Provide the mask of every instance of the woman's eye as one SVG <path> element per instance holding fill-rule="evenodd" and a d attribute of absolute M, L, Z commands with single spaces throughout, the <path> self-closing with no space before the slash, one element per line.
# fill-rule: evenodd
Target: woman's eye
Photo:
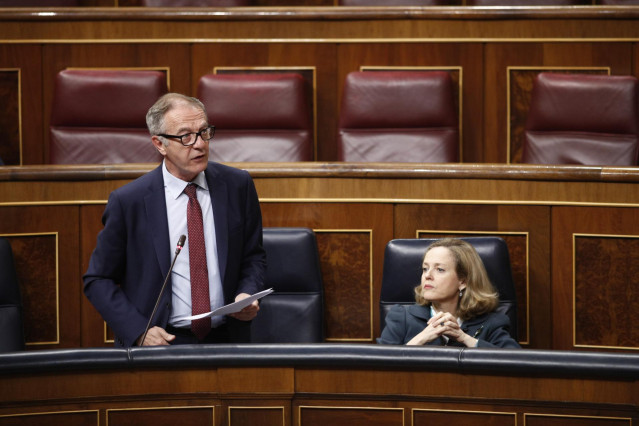
<path fill-rule="evenodd" d="M 441 272 L 442 273 L 446 271 L 442 268 L 438 268 L 438 270 L 437 268 L 438 272 Z"/>

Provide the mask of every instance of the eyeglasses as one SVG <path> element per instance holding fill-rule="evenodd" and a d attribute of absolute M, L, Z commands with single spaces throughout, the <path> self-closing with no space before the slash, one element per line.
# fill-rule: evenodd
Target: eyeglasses
<path fill-rule="evenodd" d="M 176 135 L 160 134 L 156 135 L 167 138 L 178 139 L 180 143 L 184 146 L 190 146 L 194 145 L 197 141 L 198 136 L 204 141 L 206 142 L 212 139 L 215 133 L 215 126 L 210 126 L 203 129 L 198 132 L 192 132 L 181 135 Z"/>

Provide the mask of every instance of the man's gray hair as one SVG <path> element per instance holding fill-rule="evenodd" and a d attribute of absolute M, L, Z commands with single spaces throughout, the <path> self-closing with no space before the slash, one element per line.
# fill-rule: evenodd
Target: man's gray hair
<path fill-rule="evenodd" d="M 155 103 L 148 111 L 146 115 L 146 123 L 151 136 L 165 133 L 164 126 L 164 117 L 169 111 L 180 103 L 184 104 L 185 103 L 194 107 L 202 110 L 206 117 L 206 110 L 204 104 L 199 99 L 181 94 L 177 93 L 167 93 L 159 98 Z"/>

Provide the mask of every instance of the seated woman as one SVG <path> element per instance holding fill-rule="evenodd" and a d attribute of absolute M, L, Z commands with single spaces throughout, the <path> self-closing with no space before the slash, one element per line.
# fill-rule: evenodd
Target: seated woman
<path fill-rule="evenodd" d="M 519 344 L 509 335 L 510 322 L 507 316 L 494 311 L 498 305 L 498 295 L 490 281 L 482 261 L 472 245 L 460 239 L 447 238 L 436 241 L 427 248 L 423 259 L 421 284 L 415 288 L 416 304 L 408 306 L 394 305 L 386 316 L 386 325 L 378 342 L 384 344 L 434 345 L 480 347 L 520 348 Z"/>

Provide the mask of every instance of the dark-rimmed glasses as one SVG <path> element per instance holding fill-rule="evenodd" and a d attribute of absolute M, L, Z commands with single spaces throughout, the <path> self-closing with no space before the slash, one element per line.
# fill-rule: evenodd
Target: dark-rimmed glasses
<path fill-rule="evenodd" d="M 215 133 L 215 126 L 210 126 L 203 129 L 198 132 L 192 132 L 181 135 L 177 135 L 159 134 L 157 136 L 179 140 L 180 143 L 184 146 L 190 146 L 194 145 L 197 141 L 198 136 L 204 141 L 206 142 L 212 139 Z"/>

